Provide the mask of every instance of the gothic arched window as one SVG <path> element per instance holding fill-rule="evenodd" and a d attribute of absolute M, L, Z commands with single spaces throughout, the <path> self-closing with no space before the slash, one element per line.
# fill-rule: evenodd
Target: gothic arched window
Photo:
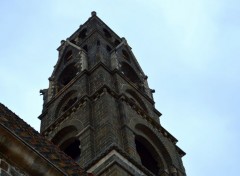
<path fill-rule="evenodd" d="M 77 74 L 78 70 L 74 64 L 73 62 L 72 64 L 68 65 L 62 72 L 59 77 L 58 81 L 59 85 L 59 90 L 70 82 Z"/>
<path fill-rule="evenodd" d="M 147 140 L 140 136 L 136 136 L 135 139 L 135 143 L 137 152 L 141 160 L 142 165 L 145 167 L 154 174 L 157 175 L 159 171 L 158 162 L 155 158 L 156 157 L 150 143 Z"/>
<path fill-rule="evenodd" d="M 78 139 L 74 138 L 70 138 L 61 145 L 60 148 L 63 152 L 69 156 L 74 160 L 76 161 L 80 158 L 81 152 L 80 145 L 80 141 Z"/>
<path fill-rule="evenodd" d="M 130 65 L 125 62 L 121 62 L 121 71 L 128 79 L 134 83 L 141 84 L 142 82 L 135 71 L 134 70 Z"/>
<path fill-rule="evenodd" d="M 80 158 L 81 152 L 80 144 L 80 140 L 76 137 L 77 133 L 77 129 L 73 126 L 67 126 L 58 132 L 51 141 L 56 145 L 58 145 L 61 150 L 66 154 L 72 158 L 72 159 L 76 161 Z"/>

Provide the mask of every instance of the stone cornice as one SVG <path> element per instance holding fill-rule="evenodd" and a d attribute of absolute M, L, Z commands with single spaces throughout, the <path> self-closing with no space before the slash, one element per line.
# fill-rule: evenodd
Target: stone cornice
<path fill-rule="evenodd" d="M 132 109 L 136 111 L 141 117 L 149 122 L 153 127 L 155 129 L 166 137 L 172 142 L 175 144 L 178 142 L 176 138 L 173 136 L 164 128 L 150 116 L 149 117 L 148 113 L 144 110 L 138 105 L 132 101 L 124 94 L 119 94 L 112 90 L 108 86 L 104 85 L 105 86 L 100 87 L 95 93 L 89 96 L 86 95 L 84 96 L 70 107 L 69 110 L 64 113 L 59 117 L 41 133 L 45 136 L 48 136 L 48 133 L 50 133 L 56 128 L 64 121 L 68 119 L 72 113 L 76 111 L 77 109 L 86 104 L 87 101 L 95 101 L 101 96 L 105 93 L 108 92 L 111 96 L 115 97 L 115 98 L 125 102 L 130 106 L 132 107 Z"/>

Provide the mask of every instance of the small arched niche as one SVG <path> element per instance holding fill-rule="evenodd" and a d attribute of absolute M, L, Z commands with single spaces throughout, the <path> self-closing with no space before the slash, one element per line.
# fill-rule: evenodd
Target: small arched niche
<path fill-rule="evenodd" d="M 145 167 L 154 174 L 157 175 L 158 175 L 160 168 L 159 169 L 160 162 L 157 156 L 159 156 L 158 155 L 154 148 L 144 137 L 140 136 L 135 136 L 135 142 L 136 150 L 141 160 L 142 165 Z"/>

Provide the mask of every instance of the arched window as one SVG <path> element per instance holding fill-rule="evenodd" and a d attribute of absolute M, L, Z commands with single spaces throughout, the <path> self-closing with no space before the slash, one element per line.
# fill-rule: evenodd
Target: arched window
<path fill-rule="evenodd" d="M 56 145 L 58 145 L 61 150 L 66 154 L 76 161 L 79 160 L 81 154 L 80 141 L 76 136 L 77 134 L 77 129 L 73 126 L 67 126 L 58 132 L 51 141 Z"/>
<path fill-rule="evenodd" d="M 78 139 L 74 138 L 70 138 L 61 145 L 60 148 L 63 152 L 69 156 L 74 160 L 76 161 L 79 160 L 81 153 L 80 145 L 80 141 Z"/>
<path fill-rule="evenodd" d="M 159 171 L 158 162 L 155 157 L 156 157 L 156 153 L 151 145 L 147 140 L 140 136 L 136 136 L 135 139 L 135 143 L 137 152 L 141 160 L 142 165 L 145 167 L 154 174 L 157 175 Z"/>
<path fill-rule="evenodd" d="M 75 66 L 73 62 L 72 64 L 68 65 L 63 71 L 60 75 L 58 80 L 59 86 L 59 90 L 70 82 L 77 74 L 78 70 Z"/>
<path fill-rule="evenodd" d="M 134 83 L 136 83 L 141 84 L 142 82 L 135 71 L 134 70 L 130 65 L 125 62 L 121 62 L 121 71 L 128 79 Z"/>
<path fill-rule="evenodd" d="M 79 38 L 84 39 L 86 37 L 87 29 L 85 27 L 79 34 L 78 36 Z"/>

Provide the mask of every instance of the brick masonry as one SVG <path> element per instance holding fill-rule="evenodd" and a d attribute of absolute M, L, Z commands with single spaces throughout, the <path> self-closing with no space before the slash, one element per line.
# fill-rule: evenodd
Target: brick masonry
<path fill-rule="evenodd" d="M 1 158 L 0 159 L 0 176 L 28 176 L 27 174 L 23 173 L 20 169 L 16 167 L 12 164 L 8 163 L 5 159 Z"/>

